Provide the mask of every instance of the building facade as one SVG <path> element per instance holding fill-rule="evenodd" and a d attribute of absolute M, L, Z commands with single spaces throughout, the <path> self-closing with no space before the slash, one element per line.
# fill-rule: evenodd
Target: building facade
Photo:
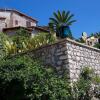
<path fill-rule="evenodd" d="M 98 38 L 93 36 L 88 38 L 87 37 L 86 43 L 87 45 L 92 46 L 93 46 L 98 43 L 100 44 L 100 38 L 98 36 Z"/>
<path fill-rule="evenodd" d="M 21 28 L 21 27 L 31 31 L 31 33 L 36 34 L 39 32 L 49 32 L 49 31 L 39 26 L 37 26 L 38 22 L 37 20 L 20 12 L 16 10 L 10 9 L 0 9 L 0 32 L 3 32 L 9 34 L 7 35 L 11 35 L 15 34 L 15 31 L 20 28 Z"/>
<path fill-rule="evenodd" d="M 38 21 L 20 12 L 16 10 L 6 9 L 0 9 L 0 23 L 1 27 L 0 25 L 0 30 L 1 32 L 3 28 L 8 28 L 20 26 L 25 27 L 36 26 Z"/>

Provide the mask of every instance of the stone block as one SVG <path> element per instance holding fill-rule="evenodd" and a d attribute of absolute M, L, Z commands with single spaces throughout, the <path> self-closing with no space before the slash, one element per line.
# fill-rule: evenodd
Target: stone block
<path fill-rule="evenodd" d="M 66 51 L 67 49 L 68 48 L 65 47 L 61 48 L 61 51 Z"/>
<path fill-rule="evenodd" d="M 57 64 L 58 65 L 62 65 L 62 61 L 58 61 Z"/>
<path fill-rule="evenodd" d="M 67 59 L 69 58 L 65 55 L 63 55 L 58 58 L 61 60 Z"/>
<path fill-rule="evenodd" d="M 58 56 L 63 54 L 63 52 L 59 52 L 59 53 L 54 54 Z"/>

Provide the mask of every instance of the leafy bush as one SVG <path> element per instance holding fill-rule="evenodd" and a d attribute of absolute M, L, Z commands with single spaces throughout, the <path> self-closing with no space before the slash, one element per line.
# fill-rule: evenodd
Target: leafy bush
<path fill-rule="evenodd" d="M 99 49 L 100 49 L 100 43 L 97 43 L 93 46 L 95 47 Z"/>
<path fill-rule="evenodd" d="M 88 68 L 89 67 L 84 68 L 81 73 L 80 76 L 79 80 L 71 85 L 65 78 L 59 77 L 55 71 L 55 70 L 48 66 L 44 66 L 40 61 L 34 60 L 27 56 L 18 56 L 8 59 L 4 59 L 0 60 L 0 100 L 92 100 L 90 99 L 94 96 L 100 98 L 100 77 L 99 77 L 96 75 L 95 75 L 93 70 Z"/>
<path fill-rule="evenodd" d="M 82 71 L 80 75 L 80 77 L 78 81 L 73 84 L 73 88 L 72 95 L 73 93 L 72 99 L 75 100 L 91 100 L 91 99 L 93 96 L 99 98 L 100 100 L 100 77 L 95 74 L 92 68 L 91 70 L 89 67 L 85 67 Z"/>
<path fill-rule="evenodd" d="M 6 34 L 2 33 L 0 33 L 0 46 L 1 46 L 0 50 L 1 54 L 0 55 L 3 55 L 0 57 L 3 57 L 10 54 L 15 52 L 14 49 L 15 48 L 12 41 L 11 40 Z"/>
<path fill-rule="evenodd" d="M 11 39 L 16 47 L 16 53 L 26 51 L 24 50 L 28 50 L 27 46 L 28 44 L 29 38 L 30 40 L 30 33 L 26 30 L 23 28 L 21 28 L 15 32 L 17 33 L 11 37 Z"/>
<path fill-rule="evenodd" d="M 81 38 L 75 40 L 80 43 L 85 43 L 85 41 Z"/>
<path fill-rule="evenodd" d="M 24 52 L 28 50 L 37 48 L 44 45 L 51 44 L 55 42 L 55 38 L 52 34 L 46 33 L 39 33 L 33 37 L 31 37 L 30 33 L 26 30 L 23 28 L 19 29 L 17 32 L 16 30 L 16 34 L 10 37 L 9 37 L 5 34 L 4 33 L 0 33 L 0 46 L 3 46 L 1 47 L 2 49 L 0 55 L 0 56 L 4 56 L 8 55 L 7 56 L 12 54 L 16 54 L 20 52 Z"/>
<path fill-rule="evenodd" d="M 51 44 L 55 42 L 55 37 L 52 35 L 48 33 L 39 33 L 33 37 L 31 37 L 30 33 L 24 29 L 23 28 L 19 30 L 18 30 L 14 36 L 13 35 L 11 39 L 13 40 L 13 43 L 16 47 L 16 53 L 21 52 L 28 50 L 37 48 L 44 45 Z"/>
<path fill-rule="evenodd" d="M 29 42 L 30 48 L 37 48 L 41 46 L 48 45 L 46 44 L 51 44 L 55 42 L 55 38 L 52 34 L 46 33 L 39 33 L 36 35 L 32 38 L 31 38 Z"/>
<path fill-rule="evenodd" d="M 69 92 L 70 88 L 68 83 L 65 79 L 58 77 L 54 70 L 50 68 L 51 67 L 46 68 L 38 61 L 33 61 L 30 57 L 26 56 L 20 56 L 22 57 L 18 57 L 9 59 L 4 59 L 0 61 L 0 100 L 67 100 L 70 95 Z"/>

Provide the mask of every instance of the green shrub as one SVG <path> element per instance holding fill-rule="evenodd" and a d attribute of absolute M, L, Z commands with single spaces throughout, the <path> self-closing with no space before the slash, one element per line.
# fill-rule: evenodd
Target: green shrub
<path fill-rule="evenodd" d="M 0 62 L 0 100 L 92 100 L 90 99 L 94 96 L 100 99 L 100 77 L 99 77 L 94 73 L 93 69 L 91 69 L 87 67 L 83 69 L 77 82 L 76 82 L 71 85 L 65 78 L 61 77 L 58 76 L 54 69 L 48 66 L 44 66 L 40 61 L 31 59 L 30 57 L 26 56 L 19 56 L 8 59 L 1 59 Z M 92 85 L 95 85 L 94 89 L 93 87 L 92 89 Z"/>
<path fill-rule="evenodd" d="M 93 96 L 99 98 L 100 100 L 100 77 L 95 74 L 92 68 L 91 70 L 89 67 L 84 67 L 86 68 L 83 68 L 79 78 L 78 81 L 73 84 L 73 89 L 72 93 L 73 97 L 72 95 L 72 100 L 91 100 Z"/>
<path fill-rule="evenodd" d="M 81 38 L 75 40 L 80 43 L 85 43 L 85 41 Z"/>
<path fill-rule="evenodd" d="M 45 45 L 54 43 L 56 39 L 55 38 L 52 34 L 48 33 L 38 33 L 38 34 L 34 36 L 34 37 L 29 40 L 29 42 L 30 48 L 34 48 L 32 49 L 40 47 Z"/>
<path fill-rule="evenodd" d="M 39 33 L 33 37 L 31 36 L 29 32 L 22 28 L 23 29 L 18 30 L 14 36 L 12 36 L 12 38 L 10 39 L 12 39 L 14 44 L 16 47 L 16 51 L 17 53 L 20 52 L 26 51 L 32 49 L 39 48 L 37 47 L 43 46 L 49 44 L 51 44 L 55 42 L 55 38 L 52 34 L 46 33 Z"/>
<path fill-rule="evenodd" d="M 5 34 L 4 33 L 0 33 L 0 58 L 1 58 L 9 54 L 10 53 L 14 53 L 12 42 L 9 37 Z"/>
<path fill-rule="evenodd" d="M 19 28 L 21 29 L 17 30 L 15 35 L 11 36 L 11 39 L 16 47 L 16 53 L 21 52 L 28 50 L 27 46 L 28 44 L 28 42 L 30 38 L 30 33 L 26 30 L 23 28 Z"/>
<path fill-rule="evenodd" d="M 96 48 L 100 49 L 100 43 L 97 43 L 93 46 Z"/>
<path fill-rule="evenodd" d="M 4 59 L 0 61 L 0 100 L 67 100 L 70 95 L 69 93 L 70 87 L 68 83 L 65 79 L 59 77 L 54 71 L 54 70 L 49 67 L 48 68 L 44 68 L 47 66 L 43 66 L 39 61 L 33 61 L 30 57 L 24 56 L 20 57 L 19 57 L 8 59 Z"/>
<path fill-rule="evenodd" d="M 28 50 L 37 48 L 41 46 L 48 45 L 46 44 L 51 44 L 55 42 L 55 38 L 52 34 L 46 33 L 39 33 L 33 37 L 31 37 L 30 33 L 26 30 L 23 28 L 21 28 L 15 32 L 17 33 L 15 34 L 14 35 L 9 37 L 5 34 L 4 33 L 0 33 L 0 57 L 3 56 L 8 56 L 12 54 L 16 54 L 20 52 L 24 52 Z"/>

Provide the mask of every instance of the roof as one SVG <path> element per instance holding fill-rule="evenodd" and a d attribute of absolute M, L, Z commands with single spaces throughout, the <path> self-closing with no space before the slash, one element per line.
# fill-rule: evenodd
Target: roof
<path fill-rule="evenodd" d="M 4 28 L 3 27 L 3 32 L 5 32 L 9 30 L 14 30 L 18 29 L 23 28 L 29 31 L 32 31 L 33 29 L 38 30 L 45 32 L 50 32 L 48 30 L 41 28 L 37 26 L 32 26 L 27 28 L 27 27 L 18 26 L 16 27 Z"/>
<path fill-rule="evenodd" d="M 4 32 L 8 30 L 14 30 L 22 28 L 26 29 L 25 30 L 31 31 L 33 30 L 25 27 L 19 26 L 17 27 L 13 27 L 7 28 L 3 28 L 3 32 Z"/>
<path fill-rule="evenodd" d="M 49 26 L 37 26 L 39 27 L 49 31 L 50 30 Z"/>
<path fill-rule="evenodd" d="M 28 16 L 25 14 L 17 10 L 13 9 L 0 9 L 0 11 L 3 11 L 14 12 L 22 16 L 24 16 L 36 22 L 39 22 L 37 20 L 29 16 Z"/>
<path fill-rule="evenodd" d="M 48 32 L 50 31 L 46 29 L 38 26 L 32 26 L 27 28 L 39 30 L 44 32 Z"/>

